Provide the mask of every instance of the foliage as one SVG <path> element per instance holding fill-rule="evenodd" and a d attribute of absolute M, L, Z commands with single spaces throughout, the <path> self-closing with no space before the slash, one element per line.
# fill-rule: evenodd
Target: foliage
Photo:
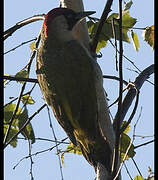
<path fill-rule="evenodd" d="M 116 38 L 114 39 L 118 40 L 120 39 L 119 28 L 119 22 L 118 24 L 119 19 L 119 15 L 118 13 L 114 13 L 109 16 L 104 24 L 102 31 L 99 36 L 99 42 L 97 48 L 97 52 L 99 52 L 101 48 L 105 47 L 107 44 L 108 40 L 112 39 L 110 38 Z M 136 18 L 131 17 L 129 13 L 129 9 L 128 11 L 126 7 L 125 9 L 127 10 L 123 11 L 122 22 L 122 40 L 128 43 L 130 43 L 130 39 L 128 35 L 128 33 L 132 27 L 136 24 Z M 96 33 L 97 28 L 99 24 L 99 22 L 88 21 L 87 23 L 88 25 L 88 30 L 90 34 L 90 38 L 93 39 Z M 135 38 L 134 41 L 135 43 Z M 138 41 L 138 39 L 136 40 Z M 138 42 L 136 43 L 138 44 Z"/>
<path fill-rule="evenodd" d="M 64 159 L 65 152 L 66 153 L 71 153 L 81 155 L 82 154 L 81 150 L 79 146 L 74 146 L 73 143 L 69 142 L 71 143 L 67 146 L 66 150 L 62 151 L 61 153 L 61 157 L 62 165 L 65 166 Z"/>
<path fill-rule="evenodd" d="M 144 32 L 143 33 L 143 37 L 146 42 L 154 49 L 154 25 L 153 25 L 149 27 L 146 27 Z"/>
<path fill-rule="evenodd" d="M 6 136 L 7 131 L 9 127 L 10 126 L 11 126 L 11 128 L 8 135 L 7 141 L 9 141 L 23 126 L 27 120 L 28 118 L 28 112 L 26 106 L 22 112 L 22 108 L 18 107 L 18 110 L 14 119 L 11 125 L 10 125 L 10 121 L 14 113 L 16 106 L 16 104 L 9 104 L 4 107 L 4 136 Z M 34 131 L 30 122 L 21 132 L 22 135 L 26 138 L 31 140 L 33 144 L 35 142 L 35 138 Z M 10 143 L 11 146 L 15 148 L 17 145 L 17 135 Z"/>
<path fill-rule="evenodd" d="M 24 69 L 24 70 L 19 71 L 15 76 L 17 78 L 23 77 L 24 78 L 28 78 L 28 71 Z M 16 81 L 22 83 L 23 85 L 24 81 L 23 81 Z"/>
<path fill-rule="evenodd" d="M 26 94 L 21 97 L 21 106 L 19 106 L 14 119 L 10 125 L 10 123 L 16 107 L 16 104 L 12 103 L 9 103 L 4 106 L 4 136 L 6 136 L 9 126 L 10 130 L 7 139 L 8 142 L 13 136 L 17 134 L 22 127 L 25 126 L 26 121 L 29 119 L 27 106 L 36 104 L 34 100 L 29 94 Z M 133 2 L 130 1 L 126 3 L 122 12 L 123 13 L 122 20 L 122 40 L 127 43 L 131 43 L 131 40 L 136 51 L 138 51 L 140 47 L 138 36 L 134 30 L 134 26 L 137 22 L 137 19 L 135 17 L 131 17 L 129 11 L 132 6 Z M 98 52 L 107 45 L 110 40 L 113 39 L 117 41 L 120 40 L 119 27 L 119 13 L 112 13 L 107 19 L 104 25 L 101 33 L 99 36 L 99 40 L 96 51 Z M 134 150 L 134 146 L 131 139 L 127 134 L 130 130 L 130 124 L 124 131 L 121 136 L 120 141 L 119 150 L 121 154 L 121 163 L 123 160 L 127 160 L 134 157 L 136 153 Z M 146 27 L 143 33 L 143 38 L 145 42 L 146 42 L 154 49 L 155 44 L 154 43 L 154 25 Z M 35 136 L 33 128 L 30 121 L 26 126 L 26 127 L 21 130 L 20 134 L 31 141 L 32 144 L 35 143 Z M 64 157 L 66 153 L 71 153 L 80 155 L 82 154 L 81 150 L 79 146 L 74 146 L 71 142 L 65 150 L 60 150 L 62 163 L 64 167 Z M 91 41 L 92 41 L 96 33 L 99 23 L 98 19 L 94 18 L 87 22 L 88 27 L 88 31 L 90 35 Z M 28 70 L 24 67 L 22 70 L 16 73 L 15 78 L 17 78 L 16 82 L 20 82 L 23 86 L 24 82 L 17 79 L 20 78 L 28 78 L 29 76 Z M 17 135 L 9 144 L 14 148 L 17 146 L 18 140 Z M 141 176 L 136 176 L 133 180 L 154 180 L 153 176 L 149 177 L 146 179 Z M 37 49 L 34 41 L 30 45 L 30 49 L 33 51 Z M 4 79 L 4 87 L 7 87 L 9 81 Z M 124 121 L 122 127 L 126 122 Z M 7 73 L 6 76 L 10 76 Z"/>

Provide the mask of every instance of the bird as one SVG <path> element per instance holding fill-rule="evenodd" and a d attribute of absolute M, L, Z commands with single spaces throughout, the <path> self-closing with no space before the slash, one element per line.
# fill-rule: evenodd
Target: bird
<path fill-rule="evenodd" d="M 111 149 L 108 142 L 105 139 L 100 131 L 98 121 L 98 103 L 96 88 L 97 83 L 103 86 L 103 82 L 99 80 L 102 78 L 102 72 L 100 67 L 87 48 L 73 36 L 72 30 L 78 22 L 87 16 L 96 13 L 93 11 L 76 12 L 71 9 L 59 7 L 49 11 L 45 16 L 41 31 L 41 40 L 40 47 L 37 51 L 36 64 L 36 72 L 41 91 L 46 102 L 52 110 L 56 119 L 68 136 L 70 140 L 75 146 L 79 146 L 85 158 L 94 168 L 96 170 L 98 162 L 104 165 L 110 173 L 111 155 Z M 96 72 L 96 68 L 99 74 Z"/>

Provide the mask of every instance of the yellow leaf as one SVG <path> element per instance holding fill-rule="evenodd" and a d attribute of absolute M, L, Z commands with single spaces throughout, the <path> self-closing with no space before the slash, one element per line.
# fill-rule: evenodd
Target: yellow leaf
<path fill-rule="evenodd" d="M 35 46 L 35 41 L 30 44 L 30 48 L 32 51 L 37 48 Z"/>
<path fill-rule="evenodd" d="M 143 33 L 143 37 L 146 42 L 154 49 L 154 25 L 153 25 L 149 27 L 146 27 L 145 31 Z"/>
<path fill-rule="evenodd" d="M 7 80 L 8 79 L 3 79 L 3 83 L 5 83 Z M 4 74 L 4 76 L 9 76 L 9 74 Z"/>
<path fill-rule="evenodd" d="M 64 153 L 62 153 L 61 156 L 61 161 L 63 166 L 65 167 L 64 160 Z"/>
<path fill-rule="evenodd" d="M 24 105 L 25 103 L 28 104 L 34 104 L 35 102 L 32 98 L 31 96 L 27 95 L 26 95 L 22 97 L 22 101 Z"/>
<path fill-rule="evenodd" d="M 129 124 L 126 129 L 125 129 L 123 133 L 126 134 L 130 131 L 130 124 Z M 123 121 L 121 128 L 122 127 L 127 123 L 127 121 Z"/>
<path fill-rule="evenodd" d="M 139 42 L 137 34 L 132 31 L 131 30 L 132 41 L 133 39 L 133 44 L 136 50 L 137 52 L 139 48 Z"/>

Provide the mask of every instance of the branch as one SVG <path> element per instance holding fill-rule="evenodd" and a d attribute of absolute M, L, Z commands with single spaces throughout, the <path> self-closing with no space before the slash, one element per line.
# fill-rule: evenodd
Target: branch
<path fill-rule="evenodd" d="M 33 41 L 37 40 L 37 38 L 36 38 L 23 42 L 19 45 L 5 52 L 4 55 L 10 52 L 15 50 L 20 47 L 23 46 L 23 45 Z"/>
<path fill-rule="evenodd" d="M 123 60 L 122 62 L 123 58 L 123 50 L 122 33 L 122 0 L 119 0 L 119 53 L 120 51 L 119 56 L 119 76 L 120 80 L 119 85 L 119 95 L 118 108 L 117 112 L 118 114 L 117 118 L 118 117 L 116 121 L 116 127 L 115 131 L 116 139 L 115 145 L 114 166 L 112 174 L 112 176 L 119 179 L 119 177 L 120 169 L 118 169 L 119 163 L 120 165 L 119 158 L 119 149 L 120 133 L 120 119 L 122 111 L 122 99 L 123 93 L 122 95 L 123 89 L 123 65 L 122 67 Z"/>
<path fill-rule="evenodd" d="M 18 77 L 8 76 L 3 76 L 3 80 L 4 79 L 12 81 L 21 81 L 34 83 L 38 83 L 38 80 L 37 79 L 29 78 Z"/>
<path fill-rule="evenodd" d="M 26 19 L 23 20 L 17 23 L 12 27 L 5 31 L 3 36 L 5 41 L 5 39 L 6 39 L 14 33 L 15 31 L 28 24 L 34 22 L 41 20 L 45 20 L 44 19 L 45 14 L 41 14 L 39 15 L 35 15 Z"/>
<path fill-rule="evenodd" d="M 116 80 L 119 81 L 120 81 L 120 78 L 119 77 L 107 75 L 103 75 L 103 78 Z M 126 81 L 124 80 L 123 80 L 123 83 L 126 85 L 130 84 Z"/>
<path fill-rule="evenodd" d="M 120 130 L 120 133 L 121 135 L 128 126 L 131 122 L 131 121 L 133 118 L 136 112 L 138 106 L 139 96 L 139 91 L 134 87 L 136 91 L 136 100 L 135 105 L 131 114 L 127 122 Z M 132 86 L 133 86 L 133 85 L 132 84 Z"/>
<path fill-rule="evenodd" d="M 123 120 L 131 105 L 136 95 L 136 93 L 135 89 L 130 89 L 124 99 L 122 105 L 122 112 L 120 118 L 120 125 L 122 124 Z M 150 75 L 154 73 L 154 64 L 151 65 L 141 72 L 137 78 L 136 79 L 134 83 L 137 90 L 139 91 L 143 84 L 149 77 Z M 116 120 L 118 119 L 118 112 L 115 117 L 113 125 L 114 129 L 116 128 L 116 122 L 117 124 Z"/>
<path fill-rule="evenodd" d="M 151 140 L 151 141 L 146 142 L 142 144 L 135 146 L 134 145 L 134 149 L 138 148 L 151 143 L 155 142 L 155 140 Z"/>
<path fill-rule="evenodd" d="M 101 17 L 99 23 L 97 30 L 92 43 L 91 51 L 94 53 L 96 52 L 96 50 L 99 38 L 100 35 L 104 24 L 106 20 L 109 13 L 110 11 L 111 13 L 111 8 L 113 1 L 114 0 L 107 0 L 107 2 L 104 9 Z"/>

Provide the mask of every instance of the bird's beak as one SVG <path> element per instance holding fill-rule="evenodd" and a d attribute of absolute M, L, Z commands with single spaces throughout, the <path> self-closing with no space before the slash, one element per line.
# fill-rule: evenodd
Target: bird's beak
<path fill-rule="evenodd" d="M 85 12 L 81 12 L 77 13 L 76 18 L 77 19 L 79 20 L 83 18 L 93 14 L 97 12 L 95 11 L 83 11 Z"/>

